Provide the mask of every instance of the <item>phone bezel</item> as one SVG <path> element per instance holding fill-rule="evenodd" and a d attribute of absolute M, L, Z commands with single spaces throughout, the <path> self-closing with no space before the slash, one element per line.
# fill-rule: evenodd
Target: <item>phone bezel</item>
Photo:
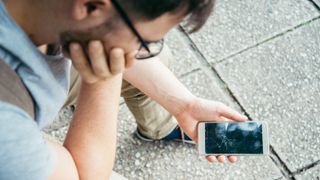
<path fill-rule="evenodd" d="M 231 122 L 234 123 L 242 123 L 255 122 L 262 123 L 263 149 L 263 153 L 261 154 L 225 154 L 221 153 L 213 154 L 207 154 L 205 151 L 205 124 L 210 123 L 215 123 L 213 124 L 222 123 L 227 123 L 225 122 L 200 122 L 198 125 L 198 150 L 200 155 L 224 155 L 229 156 L 227 155 L 245 156 L 251 156 L 264 155 L 268 155 L 269 153 L 269 138 L 268 133 L 269 135 L 268 129 L 268 125 L 266 122 L 258 121 L 249 121 L 245 122 Z"/>

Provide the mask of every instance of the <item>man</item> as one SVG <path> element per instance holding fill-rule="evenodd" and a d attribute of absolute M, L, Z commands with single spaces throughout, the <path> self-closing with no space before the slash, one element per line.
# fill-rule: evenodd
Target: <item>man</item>
<path fill-rule="evenodd" d="M 0 156 L 0 179 L 107 179 L 111 172 L 114 159 L 116 139 L 116 122 L 122 77 L 122 73 L 126 67 L 134 66 L 124 73 L 124 78 L 133 85 L 141 90 L 167 109 L 177 120 L 180 126 L 194 141 L 197 137 L 196 126 L 199 121 L 222 121 L 226 118 L 239 121 L 246 119 L 221 103 L 195 98 L 172 74 L 163 64 L 155 61 L 138 62 L 133 65 L 133 60 L 155 56 L 160 53 L 163 36 L 189 14 L 192 31 L 200 28 L 208 16 L 213 5 L 212 1 L 199 0 L 181 1 L 160 1 L 90 0 L 2 0 L 0 4 L 0 60 L 19 76 L 31 97 L 35 108 L 34 118 L 20 107 L 5 101 L 0 102 L 1 143 Z M 81 85 L 75 114 L 63 146 L 44 140 L 39 129 L 49 124 L 62 106 L 68 93 L 68 77 L 71 63 L 59 56 L 51 57 L 42 55 L 35 47 L 43 44 L 62 44 L 66 52 L 70 54 L 73 64 L 81 76 Z M 146 137 L 158 139 L 164 137 L 173 130 L 177 124 L 172 124 L 171 129 L 167 127 L 166 132 L 158 133 L 158 137 Z M 141 129 L 141 135 L 148 135 L 147 130 Z M 230 161 L 235 161 L 235 157 L 229 157 Z M 208 157 L 213 162 L 216 157 Z M 217 157 L 221 162 L 224 157 Z M 161 74 L 152 74 L 156 72 Z"/>

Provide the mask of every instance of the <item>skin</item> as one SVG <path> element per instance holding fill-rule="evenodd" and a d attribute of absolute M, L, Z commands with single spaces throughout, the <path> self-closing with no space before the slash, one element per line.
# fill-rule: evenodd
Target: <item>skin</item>
<path fill-rule="evenodd" d="M 164 107 L 172 114 L 174 115 L 178 122 L 180 127 L 196 142 L 198 137 L 197 130 L 197 124 L 201 121 L 208 121 L 221 122 L 226 120 L 237 121 L 239 122 L 247 120 L 247 118 L 220 102 L 206 100 L 201 98 L 196 97 L 191 93 L 188 90 L 174 75 L 169 69 L 158 60 L 159 56 L 152 59 L 154 60 L 138 61 L 130 68 L 125 71 L 124 78 L 133 85 L 141 90 Z M 225 162 L 226 157 L 222 156 L 208 156 L 207 158 L 209 162 Z M 234 163 L 238 159 L 234 156 L 228 157 L 229 162 Z M 142 81 L 136 77 L 143 77 Z M 148 77 L 144 75 L 148 73 Z"/>
<path fill-rule="evenodd" d="M 123 76 L 131 83 L 161 104 L 176 117 L 181 127 L 196 142 L 197 134 L 196 128 L 199 121 L 222 121 L 226 118 L 236 121 L 243 121 L 247 118 L 238 113 L 219 102 L 205 100 L 193 96 L 166 67 L 157 61 L 145 61 L 134 64 L 134 56 L 140 44 L 132 33 L 121 21 L 116 23 L 112 22 L 117 16 L 109 0 L 72 0 L 68 1 L 46 0 L 3 0 L 9 13 L 29 36 L 36 46 L 53 43 L 60 43 L 70 48 L 68 55 L 82 78 L 82 82 L 76 110 L 69 130 L 63 146 L 51 142 L 47 142 L 52 150 L 55 161 L 55 168 L 49 179 L 107 179 L 110 175 L 114 161 L 116 142 L 117 116 L 121 84 Z M 155 41 L 160 39 L 183 18 L 181 14 L 166 14 L 150 22 L 135 22 L 135 26 L 144 39 L 148 41 Z M 211 157 L 206 158 L 212 162 L 224 162 L 225 156 Z M 229 157 L 229 162 L 234 162 L 236 157 Z M 105 24 L 113 24 L 112 29 Z M 85 42 L 86 48 L 82 48 Z M 91 7 L 96 7 L 93 11 Z"/>

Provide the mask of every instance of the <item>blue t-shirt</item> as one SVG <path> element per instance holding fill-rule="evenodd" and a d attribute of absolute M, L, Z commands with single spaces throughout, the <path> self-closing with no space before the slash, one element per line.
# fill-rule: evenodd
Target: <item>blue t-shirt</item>
<path fill-rule="evenodd" d="M 0 101 L 0 179 L 46 179 L 51 170 L 52 162 L 51 154 L 47 144 L 42 137 L 40 129 L 50 124 L 62 106 L 67 96 L 71 62 L 63 58 L 62 55 L 54 57 L 46 56 L 39 52 L 35 46 L 24 32 L 14 21 L 8 14 L 2 1 L 0 0 L 0 60 L 4 61 L 12 69 L 16 72 L 30 93 L 34 101 L 35 109 L 35 120 L 19 107 Z"/>

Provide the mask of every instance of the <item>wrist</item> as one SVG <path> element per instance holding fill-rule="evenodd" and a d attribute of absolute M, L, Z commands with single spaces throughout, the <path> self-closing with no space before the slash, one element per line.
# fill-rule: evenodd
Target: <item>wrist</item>
<path fill-rule="evenodd" d="M 185 112 L 189 111 L 187 110 L 189 109 L 196 103 L 197 99 L 197 97 L 191 93 L 190 94 L 185 96 L 181 102 L 182 103 L 176 103 L 179 105 L 175 107 L 177 108 L 173 108 L 174 110 L 174 111 L 170 113 L 176 117 L 177 117 L 184 113 Z"/>
<path fill-rule="evenodd" d="M 112 99 L 117 97 L 120 96 L 121 87 L 122 79 L 122 75 L 118 75 L 111 78 L 109 78 L 105 80 L 100 80 L 94 83 L 86 83 L 88 82 L 82 80 L 81 84 L 79 97 L 80 97 L 84 98 L 83 96 L 87 96 L 85 97 L 87 100 L 90 96 L 90 99 L 105 99 L 102 97 L 104 97 L 108 96 L 108 99 Z M 110 95 L 113 97 L 109 97 Z"/>
<path fill-rule="evenodd" d="M 122 79 L 123 75 L 121 72 L 120 74 L 112 76 L 113 77 L 109 77 L 104 79 L 100 79 L 96 81 L 92 82 L 89 82 L 83 79 L 82 78 L 81 83 L 83 86 L 90 87 L 95 88 L 93 87 L 101 88 L 101 87 L 113 85 L 120 84 L 122 83 Z"/>

